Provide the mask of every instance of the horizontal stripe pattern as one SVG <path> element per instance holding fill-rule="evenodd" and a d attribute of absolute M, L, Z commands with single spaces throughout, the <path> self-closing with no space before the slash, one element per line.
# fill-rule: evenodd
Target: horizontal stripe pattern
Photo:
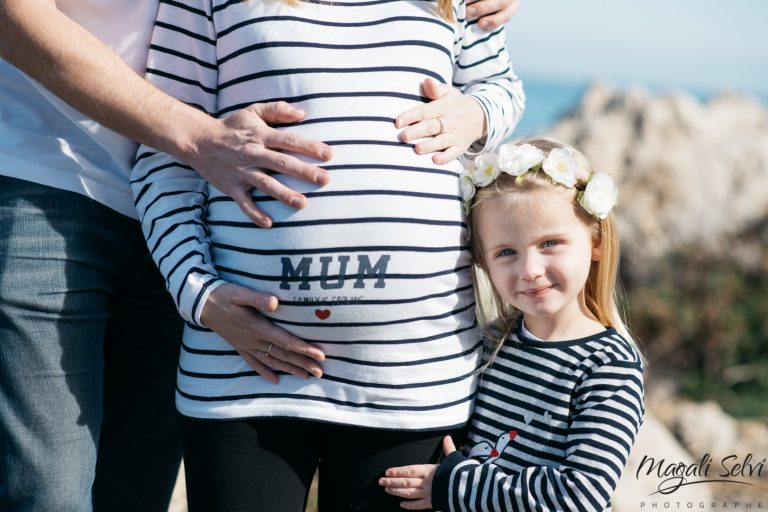
<path fill-rule="evenodd" d="M 450 455 L 441 465 L 434 482 L 433 499 L 436 509 L 449 511 L 520 511 L 524 510 L 557 511 L 610 511 L 610 501 L 643 418 L 643 369 L 640 356 L 632 346 L 612 329 L 590 337 L 566 342 L 539 342 L 526 337 L 518 327 L 517 333 L 507 340 L 492 365 L 484 372 L 478 391 L 470 428 L 468 446 L 473 447 L 472 459 L 458 453 Z M 491 448 L 498 450 L 498 456 L 489 453 Z M 515 431 L 514 437 L 509 441 L 509 431 Z"/>
<path fill-rule="evenodd" d="M 179 369 L 177 402 L 183 414 L 207 418 L 293 416 L 365 426 L 413 429 L 435 429 L 460 424 L 468 417 L 475 388 L 480 339 L 475 319 L 470 260 L 458 183 L 459 162 L 436 166 L 429 155 L 416 155 L 413 144 L 402 143 L 393 121 L 399 114 L 426 101 L 419 85 L 429 76 L 443 83 L 463 83 L 462 91 L 475 97 L 487 114 L 489 131 L 483 150 L 494 146 L 507 137 L 522 113 L 524 100 L 519 79 L 512 73 L 502 31 L 486 33 L 464 21 L 465 3 L 456 1 L 456 26 L 438 17 L 430 1 L 302 2 L 294 7 L 281 1 L 161 1 L 149 58 L 147 78 L 162 89 L 213 116 L 227 116 L 255 102 L 288 101 L 307 112 L 302 122 L 275 126 L 332 145 L 335 157 L 321 165 L 331 173 L 331 183 L 323 188 L 272 172 L 274 178 L 308 196 L 308 206 L 297 211 L 255 190 L 254 202 L 275 220 L 271 229 L 257 228 L 232 200 L 199 178 L 191 168 L 156 150 L 141 146 L 132 176 L 134 195 L 148 245 L 187 324 Z M 225 281 L 277 295 L 281 307 L 266 316 L 277 326 L 318 345 L 326 354 L 323 379 L 303 380 L 284 374 L 276 386 L 259 377 L 224 339 L 200 325 L 200 311 L 208 294 Z"/>

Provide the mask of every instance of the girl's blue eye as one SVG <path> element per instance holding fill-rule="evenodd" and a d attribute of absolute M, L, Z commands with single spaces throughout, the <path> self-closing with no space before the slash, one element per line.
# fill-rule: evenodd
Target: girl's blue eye
<path fill-rule="evenodd" d="M 542 244 L 542 248 L 552 248 L 558 245 L 558 241 L 554 240 L 548 240 L 543 243 Z"/>
<path fill-rule="evenodd" d="M 514 250 L 510 249 L 502 249 L 497 255 L 498 257 L 509 256 L 516 254 Z"/>

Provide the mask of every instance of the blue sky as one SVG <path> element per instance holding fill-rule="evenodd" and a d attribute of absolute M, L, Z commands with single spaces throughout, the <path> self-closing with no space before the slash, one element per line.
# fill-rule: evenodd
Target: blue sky
<path fill-rule="evenodd" d="M 745 92 L 768 100 L 768 0 L 521 0 L 520 11 L 508 26 L 509 50 L 516 72 L 524 79 L 563 81 L 578 83 L 601 80 L 620 85 L 643 84 L 664 90 L 683 89 L 704 93 L 727 89 Z"/>

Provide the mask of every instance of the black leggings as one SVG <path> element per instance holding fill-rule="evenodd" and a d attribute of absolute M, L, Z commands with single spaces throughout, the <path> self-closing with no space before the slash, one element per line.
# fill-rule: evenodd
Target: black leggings
<path fill-rule="evenodd" d="M 184 418 L 184 454 L 189 512 L 215 511 L 230 512 L 303 512 L 314 473 L 319 468 L 318 506 L 321 512 L 364 511 L 368 512 L 401 511 L 399 504 L 402 500 L 386 494 L 376 481 L 388 467 L 437 462 L 442 454 L 442 437 L 457 432 L 449 431 L 410 432 L 356 427 L 284 418 L 266 418 L 237 421 L 218 421 Z"/>

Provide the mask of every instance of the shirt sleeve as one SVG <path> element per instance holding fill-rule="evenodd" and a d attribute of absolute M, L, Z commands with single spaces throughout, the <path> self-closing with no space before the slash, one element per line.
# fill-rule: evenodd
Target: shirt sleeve
<path fill-rule="evenodd" d="M 191 168 L 169 155 L 141 144 L 131 175 L 131 184 L 135 203 L 150 253 L 165 279 L 166 284 L 182 317 L 193 324 L 200 325 L 200 311 L 208 294 L 221 283 L 210 258 L 210 244 L 204 218 L 207 196 L 207 183 Z M 147 79 L 162 90 L 182 101 L 211 115 L 217 111 L 217 82 L 216 37 L 209 3 L 201 0 L 183 2 L 160 2 L 148 58 Z"/>
<path fill-rule="evenodd" d="M 525 104 L 525 97 L 521 81 L 513 70 L 506 46 L 506 34 L 504 26 L 489 32 L 479 27 L 476 20 L 466 20 L 466 2 L 462 0 L 456 7 L 456 13 L 458 27 L 454 50 L 455 55 L 453 85 L 464 93 L 479 102 L 485 114 L 487 123 L 487 134 L 485 138 L 473 144 L 466 155 L 472 156 L 494 149 L 510 136 L 523 115 Z"/>
<path fill-rule="evenodd" d="M 484 464 L 455 452 L 442 461 L 433 480 L 432 501 L 436 511 L 536 511 L 554 512 L 564 510 L 590 512 L 604 511 L 608 507 L 641 424 L 644 413 L 642 367 L 639 362 L 614 361 L 596 368 L 578 387 L 573 398 L 574 412 L 568 434 L 566 459 L 558 467 L 540 466 L 528 467 L 519 472 L 508 472 L 493 463 Z"/>

